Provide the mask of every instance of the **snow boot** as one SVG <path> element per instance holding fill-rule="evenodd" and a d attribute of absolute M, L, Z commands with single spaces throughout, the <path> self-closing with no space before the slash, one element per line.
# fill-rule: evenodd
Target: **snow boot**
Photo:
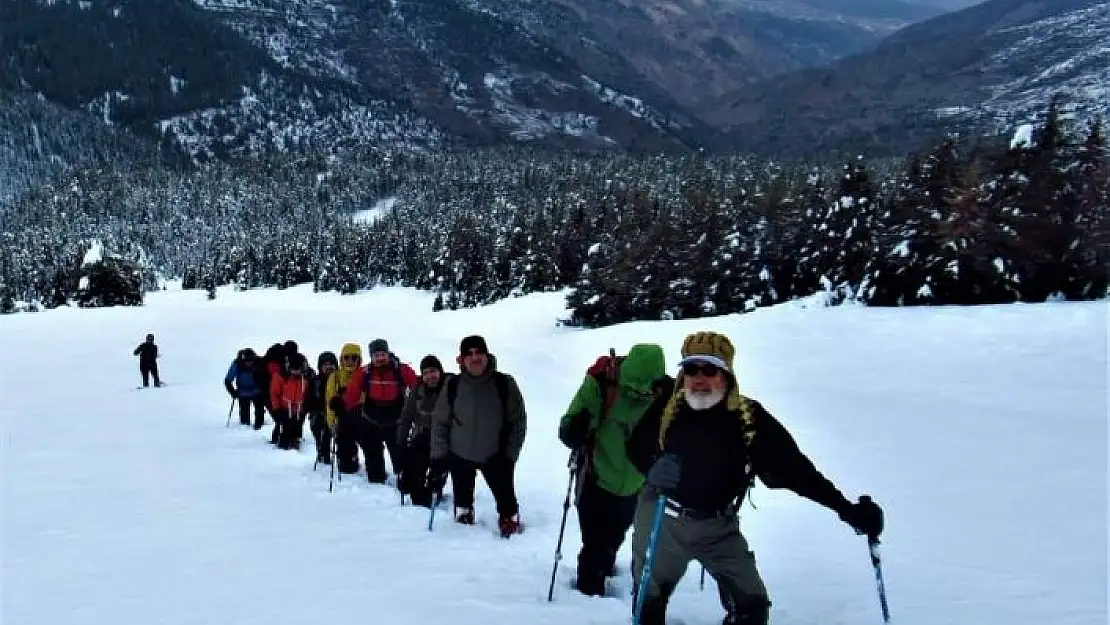
<path fill-rule="evenodd" d="M 455 507 L 454 512 L 456 522 L 465 525 L 475 525 L 475 513 L 473 508 L 463 508 Z"/>
<path fill-rule="evenodd" d="M 763 598 L 753 600 L 742 606 L 738 606 L 735 610 L 726 615 L 721 625 L 768 625 L 769 621 L 770 606 L 770 602 Z"/>
<path fill-rule="evenodd" d="M 597 597 L 604 596 L 606 589 L 605 577 L 593 572 L 584 572 L 580 570 L 574 588 L 586 596 Z"/>
<path fill-rule="evenodd" d="M 507 517 L 501 517 L 499 520 L 499 527 L 500 533 L 503 538 L 508 538 L 515 534 L 521 534 L 523 531 L 523 526 L 519 518 L 519 514 L 514 514 Z"/>

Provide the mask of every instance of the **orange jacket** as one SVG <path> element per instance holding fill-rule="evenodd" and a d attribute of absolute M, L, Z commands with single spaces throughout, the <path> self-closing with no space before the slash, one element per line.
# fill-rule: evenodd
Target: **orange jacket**
<path fill-rule="evenodd" d="M 307 397 L 308 389 L 308 380 L 302 376 L 283 377 L 279 375 L 274 375 L 271 380 L 270 390 L 271 404 L 274 410 L 288 410 L 292 416 L 298 416 L 304 413 L 304 403 Z"/>

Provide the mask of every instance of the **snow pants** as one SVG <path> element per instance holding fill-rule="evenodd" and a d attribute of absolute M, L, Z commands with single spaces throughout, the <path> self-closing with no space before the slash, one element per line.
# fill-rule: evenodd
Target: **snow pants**
<path fill-rule="evenodd" d="M 587 474 L 582 477 L 582 485 L 577 504 L 577 515 L 581 532 L 582 545 L 578 558 L 578 576 L 576 588 L 584 594 L 598 596 L 605 594 L 605 578 L 610 576 L 615 566 L 617 554 L 633 521 L 637 503 L 637 495 L 620 496 L 610 493 L 599 486 L 591 475 Z"/>
<path fill-rule="evenodd" d="M 503 456 L 495 456 L 484 463 L 476 463 L 451 454 L 449 471 L 451 476 L 453 501 L 456 508 L 473 508 L 477 472 L 481 472 L 495 500 L 498 514 L 503 518 L 518 514 L 519 508 L 515 492 L 515 464 Z"/>
<path fill-rule="evenodd" d="M 431 507 L 434 494 L 428 484 L 427 475 L 430 463 L 430 432 L 425 431 L 400 447 L 403 458 L 403 464 L 398 472 L 399 478 L 399 489 L 410 497 L 412 504 L 427 507 Z"/>
<path fill-rule="evenodd" d="M 322 411 L 314 412 L 310 415 L 310 429 L 315 441 L 315 445 L 317 453 L 317 458 L 321 463 L 330 464 L 331 460 L 331 456 L 332 434 L 325 415 Z"/>
<path fill-rule="evenodd" d="M 337 469 L 341 474 L 353 474 L 358 472 L 360 467 L 358 454 L 359 440 L 359 430 L 361 418 L 356 411 L 349 411 L 343 410 L 337 416 L 336 436 L 336 445 Z"/>
<path fill-rule="evenodd" d="M 140 371 L 142 378 L 144 387 L 149 387 L 150 379 L 152 376 L 156 387 L 161 386 L 157 363 L 153 362 L 154 363 L 140 363 Z"/>
<path fill-rule="evenodd" d="M 254 410 L 254 429 L 261 429 L 264 424 L 265 416 L 265 401 L 261 395 L 253 398 L 239 397 L 237 399 L 240 421 L 242 425 L 251 425 L 251 407 L 253 404 Z"/>
<path fill-rule="evenodd" d="M 641 625 L 664 625 L 666 608 L 670 597 L 692 560 L 697 560 L 716 581 L 722 605 L 728 614 L 759 614 L 763 617 L 754 621 L 752 625 L 764 625 L 769 604 L 767 590 L 757 569 L 754 556 L 739 529 L 738 517 L 734 515 L 701 514 L 693 511 L 679 511 L 667 506 L 656 545 L 653 566 L 646 589 L 635 588 L 635 592 L 646 591 Z M 633 541 L 633 586 L 639 585 L 655 514 L 656 491 L 646 486 L 639 498 L 635 514 Z"/>
<path fill-rule="evenodd" d="M 403 462 L 401 455 L 402 451 L 397 441 L 397 424 L 384 426 L 375 423 L 364 417 L 357 417 L 358 437 L 358 444 L 362 449 L 365 460 L 368 480 L 373 483 L 385 483 L 387 476 L 384 453 L 388 448 L 393 474 L 397 473 Z"/>

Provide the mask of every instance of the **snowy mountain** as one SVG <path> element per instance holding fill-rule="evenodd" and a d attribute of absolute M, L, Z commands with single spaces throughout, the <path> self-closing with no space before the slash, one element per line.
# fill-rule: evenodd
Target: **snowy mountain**
<path fill-rule="evenodd" d="M 697 330 L 723 331 L 736 343 L 739 385 L 779 417 L 814 463 L 850 498 L 869 492 L 887 513 L 881 554 L 893 621 L 901 625 L 1104 625 L 1106 612 L 1106 310 L 1104 302 L 931 309 L 802 308 L 790 304 L 745 315 L 692 321 L 633 323 L 595 331 L 566 331 L 552 322 L 565 313 L 560 294 L 533 295 L 474 310 L 430 313 L 430 294 L 384 288 L 348 297 L 315 293 L 307 287 L 239 293 L 222 289 L 214 302 L 197 291 L 152 293 L 145 307 L 0 316 L 0 343 L 13 355 L 0 363 L 1 464 L 4 625 L 153 624 L 163 625 L 426 624 L 628 625 L 630 610 L 629 543 L 623 544 L 608 598 L 585 598 L 570 589 L 580 538 L 575 507 L 569 513 L 553 602 L 546 601 L 567 484 L 567 451 L 557 440 L 557 423 L 590 364 L 611 346 L 623 355 L 634 342 L 656 342 L 665 349 L 668 371 L 675 372 L 683 337 Z M 236 350 L 294 338 L 314 365 L 319 352 L 384 336 L 402 360 L 415 363 L 429 352 L 450 363 L 463 335 L 484 333 L 503 370 L 515 375 L 527 404 L 530 426 L 515 478 L 526 532 L 505 541 L 486 528 L 453 524 L 449 504 L 437 513 L 430 533 L 428 510 L 402 505 L 396 489 L 368 484 L 365 475 L 344 476 L 329 493 L 327 466 L 314 471 L 312 436 L 299 452 L 268 446 L 269 424 L 260 433 L 225 421 L 230 405 L 221 383 Z M 741 510 L 741 524 L 772 597 L 774 625 L 865 625 L 882 623 L 866 544 L 829 511 L 786 491 L 758 485 Z M 670 624 L 718 625 L 722 614 L 712 577 L 700 591 L 695 563 L 677 588 L 669 609 Z M 132 349 L 148 331 L 156 334 L 165 388 L 141 390 Z M 488 524 L 495 514 L 491 496 L 479 480 L 477 517 Z M 59 348 L 79 372 L 58 383 Z M 374 334 L 366 334 L 367 311 L 374 311 Z"/>
<path fill-rule="evenodd" d="M 0 59 L 8 69 L 0 78 L 0 87 L 29 90 L 65 107 L 84 109 L 109 122 L 124 125 L 198 159 L 249 156 L 268 150 L 314 149 L 326 151 L 356 145 L 420 148 L 524 142 L 548 148 L 681 150 L 709 142 L 714 132 L 687 110 L 699 101 L 781 72 L 822 63 L 866 48 L 888 33 L 935 14 L 936 10 L 889 0 L 850 2 L 843 0 L 656 0 L 646 3 L 621 0 L 227 0 L 6 0 L 0 8 Z"/>
<path fill-rule="evenodd" d="M 838 61 L 828 66 L 776 77 L 708 105 L 703 117 L 731 133 L 733 147 L 769 150 L 820 152 L 838 148 L 905 151 L 906 143 L 933 137 L 944 128 L 962 128 L 969 131 L 1001 132 L 1044 113 L 1051 98 L 1058 92 L 1063 96 L 1064 108 L 1077 118 L 1089 118 L 1110 113 L 1110 3 L 1096 0 L 994 0 L 917 24 L 891 35 L 872 51 Z"/>

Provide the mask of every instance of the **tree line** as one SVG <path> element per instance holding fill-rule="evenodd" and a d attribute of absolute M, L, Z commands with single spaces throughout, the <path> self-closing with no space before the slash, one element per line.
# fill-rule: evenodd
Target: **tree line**
<path fill-rule="evenodd" d="M 584 155 L 509 148 L 468 151 L 418 152 L 373 148 L 331 155 L 284 155 L 184 169 L 169 167 L 87 167 L 33 190 L 0 212 L 0 311 L 29 310 L 80 301 L 89 306 L 136 302 L 135 294 L 88 294 L 101 288 L 151 290 L 166 278 L 181 278 L 186 289 L 232 285 L 244 289 L 312 283 L 317 290 L 351 293 L 378 285 L 401 285 L 436 291 L 437 308 L 471 307 L 530 292 L 568 290 L 569 325 L 599 326 L 631 320 L 685 318 L 745 311 L 811 295 L 833 302 L 849 299 L 876 306 L 1001 303 L 1106 297 L 1110 188 L 1106 140 L 1101 122 L 1075 128 L 1052 105 L 1028 142 L 969 146 L 950 136 L 929 151 L 898 161 L 857 159 L 832 166 L 779 163 L 733 155 Z M 107 251 L 96 280 L 81 259 L 94 241 Z M 384 212 L 368 220 L 359 214 L 386 198 L 395 198 Z"/>

